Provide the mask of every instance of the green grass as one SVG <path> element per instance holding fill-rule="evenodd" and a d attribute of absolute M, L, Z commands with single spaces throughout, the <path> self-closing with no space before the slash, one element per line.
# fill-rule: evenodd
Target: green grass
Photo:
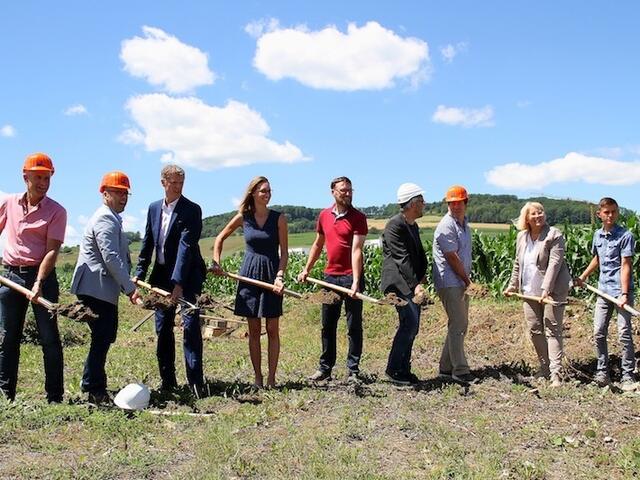
<path fill-rule="evenodd" d="M 23 344 L 17 402 L 10 404 L 0 399 L 1 478 L 284 478 L 323 479 L 558 478 L 634 478 L 640 465 L 640 443 L 637 438 L 638 397 L 622 395 L 588 386 L 568 384 L 556 391 L 543 384 L 534 391 L 511 372 L 532 365 L 535 359 L 524 330 L 520 303 L 477 299 L 471 302 L 471 322 L 466 351 L 473 370 L 489 372 L 467 392 L 437 380 L 437 361 L 446 330 L 446 320 L 438 303 L 425 311 L 413 353 L 413 370 L 426 381 L 418 389 L 393 387 L 382 378 L 397 319 L 393 308 L 365 306 L 365 347 L 361 367 L 371 381 L 356 386 L 343 382 L 346 333 L 343 319 L 338 328 L 338 360 L 334 381 L 314 387 L 304 378 L 316 368 L 319 351 L 319 306 L 287 300 L 281 326 L 282 348 L 277 391 L 249 392 L 252 375 L 245 338 L 222 338 L 205 341 L 205 370 L 212 395 L 196 400 L 185 390 L 168 397 L 153 391 L 152 410 L 178 415 L 157 415 L 146 411 L 129 415 L 117 409 L 95 409 L 85 405 L 78 386 L 88 346 L 87 326 L 60 319 L 61 330 L 68 344 L 65 348 L 65 405 L 48 405 L 44 402 L 41 348 L 31 343 Z M 142 381 L 154 388 L 159 384 L 152 322 L 131 334 L 130 326 L 147 313 L 121 301 L 119 337 L 110 350 L 107 366 L 110 390 L 115 391 L 130 382 Z M 575 366 L 592 362 L 588 312 L 572 318 L 566 352 Z M 180 352 L 176 364 L 180 383 L 186 381 Z M 209 413 L 212 417 L 187 417 L 188 412 Z"/>

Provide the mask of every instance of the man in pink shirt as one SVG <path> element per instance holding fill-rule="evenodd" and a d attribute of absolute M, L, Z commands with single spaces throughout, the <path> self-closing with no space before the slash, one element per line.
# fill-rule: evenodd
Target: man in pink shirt
<path fill-rule="evenodd" d="M 4 267 L 3 276 L 31 290 L 29 300 L 21 294 L 5 286 L 0 287 L 0 393 L 13 400 L 16 394 L 20 347 L 27 308 L 30 299 L 43 352 L 45 376 L 45 387 L 48 402 L 61 402 L 64 393 L 62 348 L 56 317 L 35 301 L 40 296 L 54 302 L 58 302 L 59 288 L 55 271 L 55 263 L 64 238 L 66 223 L 66 211 L 61 205 L 46 196 L 54 170 L 52 160 L 44 153 L 35 153 L 26 158 L 23 168 L 23 176 L 26 186 L 26 193 L 9 195 L 0 202 L 0 233 L 5 231 L 7 235 L 2 261 Z"/>

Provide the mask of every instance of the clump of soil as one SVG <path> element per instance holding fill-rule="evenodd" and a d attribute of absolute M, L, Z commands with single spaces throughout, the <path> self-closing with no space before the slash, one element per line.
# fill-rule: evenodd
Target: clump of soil
<path fill-rule="evenodd" d="M 380 300 L 380 304 L 383 304 L 395 306 L 404 306 L 408 304 L 409 303 L 405 300 L 399 297 L 393 292 L 389 292 Z"/>
<path fill-rule="evenodd" d="M 203 293 L 196 297 L 196 306 L 201 309 L 213 310 L 217 308 L 223 308 L 232 311 L 234 310 L 233 307 L 216 299 L 213 295 L 207 293 Z"/>
<path fill-rule="evenodd" d="M 480 284 L 476 283 L 472 283 L 466 288 L 466 293 L 470 296 L 476 298 L 487 298 L 490 294 L 489 288 L 485 285 Z"/>
<path fill-rule="evenodd" d="M 324 289 L 311 293 L 305 294 L 301 297 L 305 300 L 315 304 L 333 304 L 337 303 L 341 299 L 340 295 L 335 292 Z"/>
<path fill-rule="evenodd" d="M 58 305 L 53 309 L 52 313 L 61 315 L 73 320 L 80 322 L 89 322 L 98 318 L 98 315 L 95 313 L 87 306 L 78 301 L 68 304 L 64 304 Z"/>
<path fill-rule="evenodd" d="M 170 299 L 162 296 L 154 292 L 151 292 L 147 294 L 142 296 L 142 308 L 150 310 L 166 310 L 174 306 Z"/>
<path fill-rule="evenodd" d="M 435 304 L 432 298 L 428 296 L 426 292 L 422 292 L 421 294 L 415 295 L 412 299 L 413 302 L 424 310 L 425 309 L 430 305 L 431 305 Z"/>

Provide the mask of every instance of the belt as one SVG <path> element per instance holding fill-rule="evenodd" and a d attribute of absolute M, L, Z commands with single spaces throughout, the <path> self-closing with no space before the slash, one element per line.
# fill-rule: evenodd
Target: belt
<path fill-rule="evenodd" d="M 37 272 L 39 268 L 39 266 L 20 266 L 4 265 L 5 270 L 15 273 L 21 273 L 21 274 Z"/>

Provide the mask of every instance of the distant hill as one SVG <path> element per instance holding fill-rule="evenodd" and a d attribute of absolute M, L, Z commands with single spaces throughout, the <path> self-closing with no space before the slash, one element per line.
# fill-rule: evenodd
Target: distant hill
<path fill-rule="evenodd" d="M 470 222 L 506 224 L 518 217 L 521 208 L 526 201 L 536 201 L 543 204 L 550 224 L 570 223 L 575 224 L 588 224 L 595 220 L 597 204 L 569 199 L 554 199 L 546 197 L 534 197 L 522 199 L 514 195 L 473 194 L 470 200 L 467 211 Z M 289 232 L 294 233 L 312 231 L 315 226 L 315 221 L 321 209 L 287 205 L 276 205 L 271 208 L 285 213 L 289 221 Z M 203 221 L 203 230 L 202 237 L 209 237 L 217 235 L 236 212 L 235 211 L 207 217 Z M 369 218 L 388 218 L 398 212 L 398 204 L 386 204 L 381 206 L 359 207 Z M 425 214 L 441 216 L 446 212 L 446 204 L 441 202 L 426 203 Z M 633 211 L 622 208 L 622 213 L 626 215 L 634 214 Z"/>

